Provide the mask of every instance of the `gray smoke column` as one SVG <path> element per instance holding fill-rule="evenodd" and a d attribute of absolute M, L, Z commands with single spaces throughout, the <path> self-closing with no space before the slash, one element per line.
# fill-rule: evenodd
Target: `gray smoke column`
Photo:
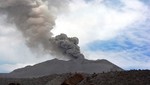
<path fill-rule="evenodd" d="M 13 23 L 17 26 L 17 29 L 21 32 L 24 37 L 26 41 L 26 43 L 32 50 L 36 51 L 40 50 L 44 50 L 46 51 L 50 49 L 48 39 L 52 34 L 50 31 L 53 27 L 55 24 L 55 16 L 50 13 L 50 12 L 47 6 L 46 7 L 46 2 L 44 3 L 43 1 L 39 0 L 1 0 L 0 2 L 0 6 L 3 10 L 7 12 L 9 21 Z"/>
<path fill-rule="evenodd" d="M 26 0 L 0 0 L 0 12 L 6 13 L 8 16 L 8 21 L 16 25 L 17 29 L 21 32 L 25 40 L 27 45 L 32 51 L 37 52 L 41 52 L 55 54 L 64 54 L 68 56 L 72 59 L 72 58 L 75 59 L 80 57 L 84 58 L 84 56 L 80 53 L 80 49 L 78 45 L 78 39 L 76 38 L 68 38 L 67 35 L 63 34 L 56 36 L 56 38 L 52 37 L 52 35 L 51 31 L 55 25 L 56 13 L 58 10 L 66 6 L 67 0 Z"/>
<path fill-rule="evenodd" d="M 75 59 L 83 59 L 84 57 L 84 56 L 80 51 L 80 47 L 78 45 L 79 41 L 77 37 L 74 37 L 70 38 L 66 36 L 68 35 L 64 34 L 59 34 L 61 35 L 57 35 L 55 38 L 51 38 L 50 41 L 54 46 L 57 46 L 55 47 L 57 51 L 61 52 L 65 55 L 70 57 L 68 58 Z"/>

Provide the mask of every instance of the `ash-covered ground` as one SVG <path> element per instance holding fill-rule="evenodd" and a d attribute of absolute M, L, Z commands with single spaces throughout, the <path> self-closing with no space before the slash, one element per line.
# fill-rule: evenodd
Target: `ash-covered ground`
<path fill-rule="evenodd" d="M 104 73 L 95 73 L 91 74 L 77 73 L 73 73 L 59 74 L 55 74 L 47 76 L 36 78 L 0 78 L 0 85 L 150 85 L 150 70 L 131 70 L 129 71 L 116 71 Z"/>
<path fill-rule="evenodd" d="M 34 78 L 50 75 L 56 74 L 71 73 L 75 73 L 75 72 L 91 74 L 94 73 L 99 73 L 113 71 L 123 71 L 123 69 L 112 63 L 107 60 L 104 59 L 100 60 L 95 60 L 79 59 L 75 59 L 67 61 L 55 59 L 51 60 L 50 60 L 36 64 L 32 66 L 27 66 L 23 68 L 16 69 L 13 71 L 9 73 L 4 74 L 0 74 L 0 77 L 9 78 L 31 78 L 35 77 Z"/>

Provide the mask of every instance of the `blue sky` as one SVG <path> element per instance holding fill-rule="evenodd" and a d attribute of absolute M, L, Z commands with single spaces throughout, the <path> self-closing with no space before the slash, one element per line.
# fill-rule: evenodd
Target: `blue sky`
<path fill-rule="evenodd" d="M 80 43 L 81 51 L 85 54 L 86 58 L 94 60 L 99 59 L 106 59 L 119 66 L 125 69 L 150 69 L 150 39 L 149 35 L 150 31 L 150 1 L 148 0 L 72 0 L 68 6 L 68 11 L 65 11 L 57 15 L 56 24 L 55 28 L 51 31 L 56 35 L 61 33 L 65 33 L 69 36 L 75 36 L 80 39 Z M 32 65 L 36 63 L 50 59 L 55 58 L 55 57 L 48 55 L 39 55 L 33 54 L 25 44 L 20 32 L 17 31 L 14 25 L 7 26 L 4 21 L 6 16 L 0 17 L 0 44 L 1 42 L 0 49 L 0 72 L 10 72 L 16 68 L 21 67 L 28 65 Z"/>

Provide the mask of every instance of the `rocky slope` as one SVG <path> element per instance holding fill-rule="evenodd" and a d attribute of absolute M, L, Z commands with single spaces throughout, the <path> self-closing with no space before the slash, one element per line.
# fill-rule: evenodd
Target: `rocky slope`
<path fill-rule="evenodd" d="M 97 61 L 82 59 L 75 59 L 67 61 L 55 59 L 51 60 L 49 60 L 45 62 L 40 63 L 32 66 L 28 66 L 24 68 L 17 69 L 10 73 L 6 74 L 1 74 L 0 77 L 15 78 L 27 78 L 38 77 L 50 75 L 55 74 L 70 73 L 70 72 L 72 73 L 76 72 L 92 74 L 93 73 L 99 73 L 113 71 L 122 71 L 124 70 L 119 67 L 108 61 L 103 59 L 101 60 L 95 60 Z"/>
<path fill-rule="evenodd" d="M 59 74 L 56 75 L 56 74 L 51 75 L 37 78 L 0 78 L 0 85 L 11 85 L 9 84 L 16 85 L 150 85 L 150 70 L 134 70 L 130 71 L 119 71 L 103 73 L 86 74 L 82 73 L 75 73 Z"/>

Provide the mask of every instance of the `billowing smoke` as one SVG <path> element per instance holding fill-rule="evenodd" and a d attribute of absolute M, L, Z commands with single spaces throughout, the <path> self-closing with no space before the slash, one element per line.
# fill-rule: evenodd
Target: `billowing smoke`
<path fill-rule="evenodd" d="M 59 51 L 66 55 L 67 56 L 71 56 L 71 58 L 76 59 L 78 58 L 83 59 L 84 57 L 84 56 L 82 53 L 81 55 L 80 48 L 78 45 L 79 41 L 77 37 L 68 38 L 66 34 L 59 34 L 61 35 L 57 35 L 55 38 L 51 38 L 50 41 L 54 46 L 58 46 L 54 48 L 58 48 L 58 52 Z"/>
<path fill-rule="evenodd" d="M 63 9 L 64 6 L 64 9 L 66 5 L 65 4 L 69 1 L 65 0 L 0 0 L 0 12 L 6 13 L 8 16 L 8 21 L 16 25 L 17 29 L 21 32 L 25 40 L 28 47 L 33 51 L 38 52 L 42 52 L 54 54 L 60 54 L 60 53 L 68 56 L 72 59 L 80 58 L 84 58 L 83 54 L 80 53 L 80 49 L 78 45 L 78 38 L 68 38 L 67 35 L 63 34 L 59 35 L 54 38 L 52 35 L 51 31 L 55 25 L 56 14 L 59 9 Z"/>

